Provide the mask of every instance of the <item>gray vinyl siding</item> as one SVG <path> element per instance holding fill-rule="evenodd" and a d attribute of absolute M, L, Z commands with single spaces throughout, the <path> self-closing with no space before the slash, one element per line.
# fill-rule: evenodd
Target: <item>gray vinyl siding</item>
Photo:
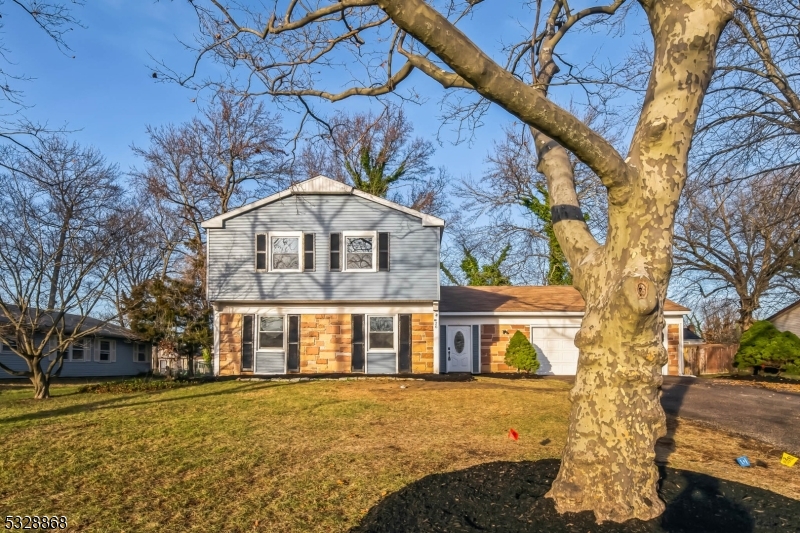
<path fill-rule="evenodd" d="M 373 353 L 367 353 L 367 374 L 395 374 L 397 371 L 396 363 L 397 359 L 397 353 Z"/>
<path fill-rule="evenodd" d="M 285 354 L 281 352 L 281 353 L 256 352 L 255 359 L 255 368 L 254 372 L 258 374 L 284 374 L 285 370 Z"/>
<path fill-rule="evenodd" d="M 411 300 L 432 301 L 438 299 L 438 248 L 440 227 L 424 227 L 418 218 L 355 196 L 345 195 L 299 195 L 287 197 L 227 220 L 223 229 L 208 229 L 209 300 L 214 301 L 299 300 L 304 301 L 348 301 Z M 329 272 L 329 234 L 346 231 L 373 231 L 390 233 L 390 272 Z M 255 272 L 255 235 L 271 231 L 294 231 L 315 234 L 315 272 Z"/>
<path fill-rule="evenodd" d="M 100 362 L 93 359 L 86 361 L 64 361 L 60 377 L 90 377 L 133 376 L 151 371 L 151 364 L 150 360 L 144 363 L 134 362 L 133 358 L 134 343 L 125 341 L 121 339 L 106 339 L 116 341 L 116 362 Z M 28 371 L 27 363 L 20 357 L 10 352 L 0 350 L 0 362 L 14 370 L 21 371 Z M 0 379 L 17 378 L 0 369 Z M 42 365 L 45 370 L 51 359 L 45 359 Z"/>
<path fill-rule="evenodd" d="M 782 313 L 771 321 L 776 328 L 781 331 L 789 331 L 797 335 L 800 335 L 800 305 Z"/>

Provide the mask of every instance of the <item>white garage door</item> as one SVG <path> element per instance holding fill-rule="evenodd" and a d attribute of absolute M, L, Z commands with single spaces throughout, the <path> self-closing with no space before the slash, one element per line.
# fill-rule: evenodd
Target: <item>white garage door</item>
<path fill-rule="evenodd" d="M 577 326 L 548 327 L 531 326 L 531 341 L 537 351 L 540 364 L 537 374 L 550 375 L 576 375 L 579 350 L 574 344 L 574 339 L 579 330 Z"/>

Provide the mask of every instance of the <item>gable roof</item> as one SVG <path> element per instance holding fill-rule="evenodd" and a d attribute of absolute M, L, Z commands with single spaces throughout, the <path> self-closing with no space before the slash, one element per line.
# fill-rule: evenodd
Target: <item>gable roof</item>
<path fill-rule="evenodd" d="M 782 315 L 790 312 L 799 307 L 800 307 L 800 300 L 795 302 L 778 311 L 774 314 L 766 319 L 767 321 L 771 321 L 777 318 Z"/>
<path fill-rule="evenodd" d="M 585 309 L 585 303 L 579 292 L 571 286 L 441 286 L 440 311 L 456 313 L 503 312 L 569 312 L 582 313 Z M 668 312 L 688 312 L 691 310 L 666 299 L 664 310 Z"/>
<path fill-rule="evenodd" d="M 311 194 L 316 195 L 350 195 L 362 198 L 421 219 L 422 225 L 427 226 L 444 227 L 445 222 L 440 218 L 417 211 L 380 197 L 369 194 L 343 183 L 321 175 L 295 184 L 284 190 L 270 196 L 217 216 L 202 222 L 201 226 L 206 229 L 213 228 L 223 228 L 225 221 L 232 218 L 290 196 Z"/>

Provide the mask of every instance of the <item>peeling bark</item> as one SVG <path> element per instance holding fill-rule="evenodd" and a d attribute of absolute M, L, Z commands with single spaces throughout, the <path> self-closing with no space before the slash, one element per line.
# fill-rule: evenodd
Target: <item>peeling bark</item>
<path fill-rule="evenodd" d="M 711 76 L 716 42 L 733 12 L 727 1 L 689 1 L 641 2 L 647 12 L 655 42 L 654 64 L 646 98 L 627 161 L 635 173 L 629 197 L 620 202 L 610 200 L 607 244 L 594 250 L 573 267 L 575 284 L 586 301 L 586 312 L 575 342 L 580 352 L 576 383 L 570 394 L 572 405 L 568 437 L 559 474 L 547 496 L 553 498 L 560 513 L 593 510 L 598 521 L 650 520 L 662 514 L 665 505 L 658 497 L 654 446 L 657 439 L 665 434 L 665 416 L 660 404 L 661 369 L 668 359 L 663 342 L 663 307 L 672 266 L 672 244 L 674 216 L 687 173 L 688 152 L 700 106 Z M 556 226 L 562 245 L 569 245 L 574 232 L 569 228 Z"/>

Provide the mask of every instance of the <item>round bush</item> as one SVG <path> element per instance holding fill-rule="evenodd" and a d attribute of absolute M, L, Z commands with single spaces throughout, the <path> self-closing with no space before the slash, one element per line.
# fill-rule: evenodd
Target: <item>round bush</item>
<path fill-rule="evenodd" d="M 521 331 L 516 331 L 512 337 L 506 350 L 505 357 L 505 363 L 514 368 L 528 372 L 536 372 L 540 365 L 537 356 L 536 350 Z"/>

